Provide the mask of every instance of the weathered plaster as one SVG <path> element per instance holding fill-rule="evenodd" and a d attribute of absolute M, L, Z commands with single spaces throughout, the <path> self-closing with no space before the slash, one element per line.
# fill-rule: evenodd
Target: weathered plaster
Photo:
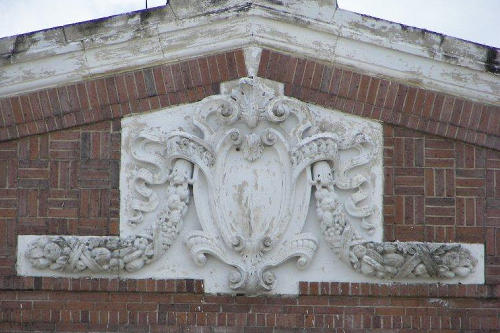
<path fill-rule="evenodd" d="M 262 51 L 260 48 L 256 47 L 249 47 L 244 50 L 244 52 L 245 62 L 247 70 L 248 76 L 252 77 L 256 77 L 258 72 L 261 55 Z"/>
<path fill-rule="evenodd" d="M 339 9 L 333 0 L 283 1 L 266 0 L 252 1 L 231 0 L 225 1 L 191 1 L 173 2 L 172 6 L 134 13 L 17 36 L 0 39 L 0 96 L 4 96 L 80 80 L 157 63 L 164 63 L 235 48 L 260 46 L 309 57 L 327 63 L 341 64 L 376 75 L 395 78 L 413 84 L 486 102 L 500 103 L 500 84 L 498 78 L 497 50 L 446 36 L 369 17 Z"/>

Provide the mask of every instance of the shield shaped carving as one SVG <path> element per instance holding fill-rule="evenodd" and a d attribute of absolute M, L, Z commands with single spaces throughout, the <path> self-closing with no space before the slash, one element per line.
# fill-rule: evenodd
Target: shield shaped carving
<path fill-rule="evenodd" d="M 246 79 L 232 93 L 230 99 L 214 98 L 202 106 L 201 115 L 195 121 L 203 131 L 203 139 L 210 143 L 217 158 L 212 168 L 195 172 L 197 180 L 193 186 L 195 204 L 204 232 L 195 232 L 187 238 L 187 244 L 199 264 L 205 264 L 205 254 L 211 254 L 235 268 L 229 279 L 232 289 L 243 289 L 249 292 L 272 289 L 275 281 L 271 268 L 295 256 L 300 258 L 299 266 L 303 267 L 316 251 L 318 241 L 311 235 L 301 233 L 310 199 L 310 184 L 307 180 L 309 175 L 306 170 L 294 176 L 291 158 L 291 138 L 283 124 L 289 122 L 288 127 L 306 127 L 308 119 L 305 115 L 292 117 L 286 98 L 278 100 L 272 90 L 257 85 L 252 79 Z M 285 233 L 290 234 L 296 241 L 286 240 Z M 258 99 L 250 94 L 259 94 Z"/>

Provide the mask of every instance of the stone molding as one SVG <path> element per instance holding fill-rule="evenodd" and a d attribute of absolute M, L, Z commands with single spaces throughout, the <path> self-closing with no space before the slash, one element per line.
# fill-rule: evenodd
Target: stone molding
<path fill-rule="evenodd" d="M 229 49 L 253 46 L 273 48 L 285 52 L 307 56 L 322 62 L 335 63 L 394 79 L 423 85 L 439 91 L 495 103 L 500 102 L 498 79 L 494 74 L 499 69 L 494 65 L 499 50 L 438 34 L 338 9 L 334 1 L 318 0 L 280 2 L 265 0 L 246 1 L 234 0 L 213 2 L 192 0 L 158 9 L 125 14 L 106 19 L 92 21 L 0 40 L 0 53 L 3 57 L 0 77 L 3 84 L 0 88 L 0 96 L 6 96 L 80 81 L 88 77 L 102 76 L 111 72 L 124 71 L 160 63 L 168 63 L 214 53 Z"/>

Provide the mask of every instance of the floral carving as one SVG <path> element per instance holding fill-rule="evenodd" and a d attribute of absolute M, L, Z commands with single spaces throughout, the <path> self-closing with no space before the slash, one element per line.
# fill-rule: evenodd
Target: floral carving
<path fill-rule="evenodd" d="M 31 244 L 26 256 L 30 261 L 33 266 L 39 269 L 49 269 L 54 271 L 81 272 L 88 270 L 92 272 L 115 271 L 125 270 L 130 271 L 137 271 L 145 265 L 151 262 L 154 254 L 153 249 L 153 243 L 150 235 L 143 236 L 133 236 L 121 239 L 116 237 L 105 238 L 101 237 L 88 238 L 83 241 L 75 237 L 47 237 L 39 238 Z"/>
<path fill-rule="evenodd" d="M 477 261 L 468 250 L 457 244 L 441 244 L 410 242 L 406 243 L 400 242 L 366 242 L 356 232 L 349 222 L 344 205 L 339 201 L 335 191 L 335 181 L 332 175 L 330 165 L 326 162 L 317 162 L 313 167 L 317 213 L 320 219 L 321 230 L 326 241 L 343 262 L 347 263 L 356 271 L 364 275 L 385 279 L 437 278 L 442 279 L 448 279 L 458 277 L 466 277 L 474 271 Z"/>

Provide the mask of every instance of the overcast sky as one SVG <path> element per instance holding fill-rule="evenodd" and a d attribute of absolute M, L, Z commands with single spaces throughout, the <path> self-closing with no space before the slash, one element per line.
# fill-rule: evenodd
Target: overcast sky
<path fill-rule="evenodd" d="M 339 6 L 345 9 L 430 30 L 492 46 L 500 47 L 500 0 L 338 0 Z M 145 0 L 0 0 L 0 37 L 9 36 L 23 33 L 117 14 L 145 8 Z M 164 5 L 166 0 L 148 0 L 148 7 Z"/>

